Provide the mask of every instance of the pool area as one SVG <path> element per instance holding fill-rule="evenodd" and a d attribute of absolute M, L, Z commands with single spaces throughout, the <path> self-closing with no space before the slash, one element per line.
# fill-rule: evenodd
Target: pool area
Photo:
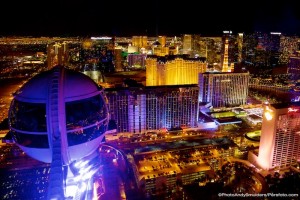
<path fill-rule="evenodd" d="M 247 138 L 247 139 L 252 141 L 259 142 L 260 141 L 261 131 L 259 130 L 260 131 L 249 132 L 245 134 L 245 138 Z"/>

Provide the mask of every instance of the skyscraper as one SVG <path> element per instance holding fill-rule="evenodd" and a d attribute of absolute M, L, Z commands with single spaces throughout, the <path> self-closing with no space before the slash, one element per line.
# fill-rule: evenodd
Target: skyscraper
<path fill-rule="evenodd" d="M 123 71 L 122 55 L 122 49 L 120 48 L 115 48 L 114 51 L 114 59 L 115 71 L 118 72 Z"/>
<path fill-rule="evenodd" d="M 137 48 L 142 48 L 142 47 L 146 48 L 148 44 L 147 45 L 148 41 L 148 37 L 146 36 L 133 36 L 132 39 L 132 46 L 139 47 Z"/>
<path fill-rule="evenodd" d="M 160 43 L 162 47 L 165 47 L 166 45 L 166 36 L 159 36 L 158 39 L 159 44 Z"/>
<path fill-rule="evenodd" d="M 287 66 L 288 66 L 288 71 L 287 73 L 291 75 L 291 79 L 296 82 L 297 82 L 298 79 L 300 79 L 300 56 L 298 55 L 293 55 L 295 56 L 290 56 L 289 58 L 289 62 Z"/>
<path fill-rule="evenodd" d="M 237 62 L 240 63 L 242 62 L 242 57 L 243 43 L 243 33 L 238 33 L 237 41 L 238 49 L 238 55 Z"/>
<path fill-rule="evenodd" d="M 252 162 L 262 168 L 266 170 L 276 168 L 274 167 L 283 168 L 288 167 L 294 163 L 300 160 L 300 105 L 295 103 L 279 103 L 265 106 L 263 114 L 262 129 L 259 148 L 258 157 L 252 155 Z"/>
<path fill-rule="evenodd" d="M 177 85 L 175 86 L 162 86 L 152 87 L 130 88 L 107 88 L 106 93 L 110 107 L 110 118 L 116 122 L 118 132 L 128 132 L 139 133 L 151 130 L 155 130 L 163 128 L 170 128 L 179 127 L 182 125 L 189 127 L 197 127 L 198 93 L 198 89 L 197 85 Z"/>
<path fill-rule="evenodd" d="M 183 37 L 183 43 L 182 54 L 189 54 L 192 50 L 192 35 L 188 34 L 184 34 Z"/>
<path fill-rule="evenodd" d="M 128 60 L 128 64 L 129 68 L 136 68 L 145 69 L 145 62 L 147 55 L 145 54 L 128 54 L 127 59 Z"/>
<path fill-rule="evenodd" d="M 279 61 L 280 52 L 281 37 L 281 33 L 279 32 L 271 32 L 269 38 L 268 45 L 269 43 L 267 50 L 270 54 L 270 65 L 274 67 L 274 66 L 278 65 Z"/>
<path fill-rule="evenodd" d="M 208 72 L 204 73 L 199 73 L 199 102 L 210 102 L 214 108 L 215 107 L 236 106 L 245 105 L 248 94 L 249 73 L 219 73 Z"/>
<path fill-rule="evenodd" d="M 146 86 L 171 85 L 194 84 L 198 84 L 198 74 L 201 73 L 206 72 L 207 67 L 207 63 L 198 58 L 193 58 L 171 57 L 166 57 L 163 59 L 156 57 L 147 57 L 146 62 Z"/>
<path fill-rule="evenodd" d="M 59 65 L 67 65 L 68 63 L 68 44 L 65 42 L 59 43 L 61 42 L 55 42 L 57 43 L 49 44 L 47 47 L 47 57 L 48 69 L 50 69 L 54 66 Z"/>

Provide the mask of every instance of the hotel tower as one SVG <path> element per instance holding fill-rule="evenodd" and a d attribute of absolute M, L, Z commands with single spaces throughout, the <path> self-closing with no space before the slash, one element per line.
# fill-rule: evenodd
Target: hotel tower
<path fill-rule="evenodd" d="M 294 163 L 300 160 L 300 104 L 283 103 L 278 104 L 273 104 L 265 106 L 263 114 L 262 129 L 259 150 L 258 155 L 250 154 L 250 158 L 253 163 L 258 166 L 265 170 L 277 168 L 283 168 L 291 166 Z"/>

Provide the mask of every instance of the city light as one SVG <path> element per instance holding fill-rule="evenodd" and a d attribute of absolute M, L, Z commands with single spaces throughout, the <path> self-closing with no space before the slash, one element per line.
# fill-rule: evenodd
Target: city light
<path fill-rule="evenodd" d="M 289 106 L 288 111 L 289 113 L 294 112 L 298 112 L 299 109 L 290 107 Z"/>
<path fill-rule="evenodd" d="M 273 112 L 270 108 L 269 110 L 269 107 L 266 107 L 266 109 L 264 113 L 265 118 L 269 121 L 273 119 Z"/>
<path fill-rule="evenodd" d="M 269 34 L 277 35 L 281 35 L 281 33 L 279 32 L 272 32 Z"/>
<path fill-rule="evenodd" d="M 180 38 L 171 41 L 166 37 L 165 46 L 171 49 L 154 48 L 150 45 L 157 39 L 146 38 L 144 43 L 133 43 L 131 39 L 126 40 L 115 37 L 92 37 L 79 42 L 76 48 L 64 46 L 66 51 L 72 50 L 74 58 L 71 67 L 79 70 L 89 68 L 92 72 L 80 71 L 95 82 L 90 82 L 92 86 L 96 85 L 96 94 L 102 87 L 101 94 L 106 95 L 100 103 L 107 106 L 108 112 L 103 109 L 93 112 L 99 103 L 98 98 L 81 99 L 81 92 L 89 91 L 82 86 L 90 83 L 72 79 L 72 84 L 63 86 L 63 91 L 69 100 L 59 99 L 65 109 L 59 115 L 67 129 L 60 145 L 63 159 L 63 172 L 64 178 L 63 183 L 64 195 L 69 198 L 91 199 L 95 200 L 105 193 L 113 200 L 116 195 L 124 199 L 134 191 L 143 191 L 147 197 L 152 197 L 168 188 L 170 197 L 179 196 L 182 189 L 196 182 L 200 185 L 234 182 L 234 176 L 240 175 L 238 170 L 229 171 L 226 165 L 236 165 L 239 158 L 245 168 L 257 185 L 253 188 L 239 187 L 250 193 L 260 193 L 263 185 L 253 174 L 257 173 L 264 175 L 279 171 L 282 163 L 290 166 L 290 157 L 298 159 L 298 148 L 288 149 L 296 146 L 292 139 L 286 147 L 285 135 L 289 135 L 298 142 L 300 132 L 292 127 L 297 123 L 300 108 L 293 104 L 282 104 L 274 105 L 276 99 L 271 96 L 249 93 L 254 86 L 271 89 L 282 92 L 292 94 L 284 84 L 286 77 L 271 77 L 266 74 L 251 74 L 248 66 L 258 66 L 257 60 L 247 58 L 261 51 L 267 51 L 267 39 L 258 42 L 262 47 L 258 49 L 248 45 L 249 39 L 241 32 L 231 36 L 232 31 L 221 31 L 224 35 L 217 39 L 192 37 L 187 44 Z M 232 55 L 235 46 L 236 38 L 242 38 L 241 45 L 247 45 L 247 57 L 243 58 L 243 53 L 239 65 Z M 105 62 L 110 59 L 104 52 L 110 47 L 101 45 L 112 38 L 119 47 L 112 47 L 111 69 L 106 72 Z M 42 92 L 38 91 L 40 84 L 32 90 L 35 94 L 47 94 L 44 102 L 51 102 L 43 119 L 54 119 L 53 115 L 49 118 L 49 108 L 56 108 L 54 103 L 46 98 L 56 95 L 47 95 L 49 85 Z M 20 128 L 20 135 L 27 132 L 25 124 L 10 128 L 14 131 Z M 138 83 L 135 87 L 123 82 L 127 76 Z M 198 49 L 192 49 L 191 42 L 197 42 L 203 46 Z M 40 64 L 44 62 L 25 60 L 23 64 Z M 35 141 L 41 133 L 25 136 Z M 224 171 L 231 176 L 229 180 L 225 180 L 220 171 Z M 273 39 L 282 33 L 272 32 L 267 37 Z M 53 45 L 53 52 L 60 54 L 59 46 Z M 284 159 L 281 152 L 293 152 L 292 156 L 288 155 Z M 36 154 L 43 155 L 43 148 L 37 148 Z M 192 50 L 188 58 L 179 54 L 189 53 L 188 48 Z M 3 163 L 10 167 L 14 165 L 10 160 Z M 14 96 L 23 98 L 26 93 L 22 92 Z M 73 90 L 77 95 L 72 98 L 68 96 Z M 86 123 L 84 127 L 77 129 L 82 121 Z M 30 149 L 21 155 L 30 156 Z M 10 122 L 14 122 L 15 115 L 11 115 Z M 74 112 L 80 107 L 85 108 L 80 112 Z M 225 63 L 226 69 L 222 71 L 222 62 Z M 102 125 L 108 125 L 112 128 L 108 130 Z M 182 182 L 179 192 L 177 182 Z M 281 78 L 283 83 L 273 81 Z M 264 38 L 263 34 L 253 38 Z M 33 99 L 33 95 L 28 95 L 28 99 Z M 11 101 L 14 97 L 4 97 Z M 117 72 L 116 62 L 120 66 Z M 27 141 L 20 140 L 21 145 Z M 57 60 L 65 60 L 63 56 Z M 54 58 L 48 57 L 52 63 Z M 21 65 L 12 61 L 13 65 Z M 221 58 L 226 53 L 226 59 Z M 218 52 L 217 59 L 214 51 Z M 226 33 L 227 40 L 223 40 Z M 0 104 L 1 110 L 5 106 Z M 104 134 L 99 136 L 99 131 Z M 4 153 L 1 158 L 6 158 Z M 63 81 L 58 83 L 67 84 Z M 71 130 L 69 124 L 73 125 Z"/>
<path fill-rule="evenodd" d="M 91 37 L 92 40 L 111 40 L 112 38 L 113 37 L 108 37 L 104 36 L 102 37 Z"/>

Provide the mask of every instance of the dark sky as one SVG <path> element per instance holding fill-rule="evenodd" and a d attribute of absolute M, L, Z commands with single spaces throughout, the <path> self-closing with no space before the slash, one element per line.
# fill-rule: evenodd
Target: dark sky
<path fill-rule="evenodd" d="M 288 35 L 295 34 L 300 36 L 300 13 L 297 1 L 285 0 L 277 2 L 273 0 L 233 1 L 231 3 L 224 1 L 219 2 L 211 0 L 202 1 L 190 0 L 178 1 L 172 0 L 150 0 L 146 1 L 136 0 L 121 1 L 113 0 L 106 1 L 100 0 L 64 0 L 36 1 L 28 0 L 19 2 L 15 0 L 7 0 L 1 3 L 0 22 L 0 36 L 10 35 L 23 36 L 91 36 L 112 35 L 121 36 L 144 35 L 152 36 L 161 35 L 173 36 L 185 33 L 192 34 L 199 34 L 207 36 L 221 35 L 223 30 L 231 30 L 235 33 L 240 32 L 246 32 L 261 31 L 265 32 L 278 31 Z"/>

